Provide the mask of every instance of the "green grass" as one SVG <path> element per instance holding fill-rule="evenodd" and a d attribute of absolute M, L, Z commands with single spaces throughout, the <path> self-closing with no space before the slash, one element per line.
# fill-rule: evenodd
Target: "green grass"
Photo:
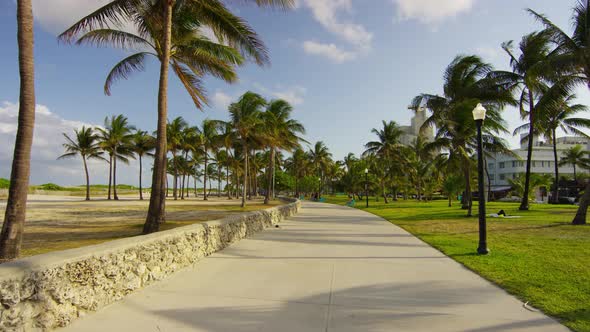
<path fill-rule="evenodd" d="M 467 218 L 464 210 L 455 202 L 453 207 L 449 208 L 447 201 L 437 201 L 426 203 L 419 203 L 415 201 L 402 201 L 385 204 L 381 198 L 379 203 L 371 197 L 369 209 L 365 209 L 365 201 L 357 203 L 356 207 L 380 216 L 403 228 L 467 267 L 533 306 L 558 319 L 565 325 L 576 331 L 590 331 L 590 226 L 574 226 L 570 223 L 576 211 L 576 206 L 531 205 L 531 211 L 518 211 L 518 204 L 510 203 L 488 203 L 487 208 L 488 214 L 504 209 L 508 215 L 519 215 L 523 218 L 514 219 L 488 218 L 488 243 L 491 253 L 486 256 L 475 255 L 478 239 L 478 226 L 477 217 Z M 345 204 L 347 198 L 343 196 L 327 197 L 327 203 Z M 477 203 L 473 210 L 477 216 Z"/>

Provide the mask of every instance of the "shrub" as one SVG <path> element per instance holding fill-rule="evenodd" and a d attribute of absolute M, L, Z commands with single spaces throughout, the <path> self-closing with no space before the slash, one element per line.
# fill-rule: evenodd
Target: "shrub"
<path fill-rule="evenodd" d="M 4 178 L 0 178 L 0 189 L 7 189 L 9 188 L 10 182 L 9 180 Z"/>
<path fill-rule="evenodd" d="M 39 186 L 38 189 L 46 190 L 51 191 L 60 191 L 65 190 L 65 188 L 53 183 L 47 183 Z"/>

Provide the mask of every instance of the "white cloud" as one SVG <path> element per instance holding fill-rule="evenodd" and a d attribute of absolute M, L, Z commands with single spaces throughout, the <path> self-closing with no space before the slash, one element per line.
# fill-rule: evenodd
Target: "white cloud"
<path fill-rule="evenodd" d="M 64 152 L 63 146 L 64 140 L 62 133 L 66 133 L 72 137 L 74 129 L 78 129 L 83 126 L 94 127 L 99 126 L 79 121 L 65 119 L 50 110 L 47 106 L 37 105 L 31 161 L 31 182 L 36 184 L 54 182 L 63 185 L 78 185 L 84 183 L 84 174 L 81 160 L 77 158 L 57 160 Z M 18 117 L 18 103 L 0 102 L 0 141 L 4 144 L 0 144 L 0 177 L 8 178 L 10 174 L 10 166 L 12 161 Z M 92 183 L 108 183 L 108 164 L 102 161 L 93 160 L 88 163 Z M 137 163 L 132 161 L 130 165 L 120 165 L 117 177 L 120 183 L 136 184 L 137 180 Z M 146 175 L 150 172 L 149 160 L 145 160 L 144 169 Z M 149 176 L 146 176 L 146 183 L 149 182 Z"/>
<path fill-rule="evenodd" d="M 62 32 L 81 18 L 85 16 L 111 1 L 112 0 L 33 0 L 33 6 L 34 16 L 45 29 L 53 33 L 58 34 Z"/>
<path fill-rule="evenodd" d="M 398 10 L 398 17 L 401 19 L 405 19 L 416 20 L 422 23 L 429 24 L 438 23 L 450 17 L 453 17 L 459 14 L 467 12 L 473 7 L 475 0 L 393 0 Z"/>
<path fill-rule="evenodd" d="M 303 44 L 303 49 L 307 54 L 323 56 L 329 59 L 335 63 L 342 63 L 348 61 L 353 60 L 358 56 L 353 52 L 349 52 L 341 49 L 334 44 L 326 44 L 320 43 L 313 41 L 305 41 Z"/>
<path fill-rule="evenodd" d="M 275 86 L 272 90 L 258 83 L 253 83 L 254 87 L 263 94 L 273 99 L 282 99 L 288 102 L 293 106 L 295 106 L 303 104 L 305 100 L 304 98 L 307 92 L 307 88 L 298 85 L 292 86 L 287 86 L 287 87 L 280 85 Z"/>
<path fill-rule="evenodd" d="M 216 91 L 212 98 L 213 104 L 215 107 L 221 110 L 227 110 L 233 99 L 231 96 L 225 93 L 220 91 Z"/>
<path fill-rule="evenodd" d="M 358 54 L 366 54 L 372 49 L 373 34 L 366 29 L 363 25 L 342 20 L 339 16 L 339 12 L 344 12 L 350 14 L 353 12 L 352 0 L 301 0 L 298 5 L 308 7 L 312 12 L 314 17 L 324 28 L 352 46 L 352 51 L 345 51 L 333 43 L 322 43 L 311 41 L 305 41 L 302 46 L 306 53 L 316 55 L 327 57 L 337 63 L 341 63 L 356 58 Z"/>
<path fill-rule="evenodd" d="M 484 58 L 484 61 L 489 61 L 494 60 L 500 57 L 502 53 L 501 50 L 500 46 L 497 47 L 482 46 L 475 48 L 474 52 Z"/>

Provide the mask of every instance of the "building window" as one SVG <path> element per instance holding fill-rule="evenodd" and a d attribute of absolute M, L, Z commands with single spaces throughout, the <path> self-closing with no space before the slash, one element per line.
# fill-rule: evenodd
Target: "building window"
<path fill-rule="evenodd" d="M 494 181 L 495 179 L 495 174 L 489 174 L 489 177 L 491 181 Z"/>
<path fill-rule="evenodd" d="M 551 168 L 551 161 L 548 161 L 547 163 L 547 167 L 550 168 Z"/>
<path fill-rule="evenodd" d="M 532 167 L 536 167 L 537 162 L 536 161 L 532 161 Z"/>
<path fill-rule="evenodd" d="M 500 174 L 500 180 L 505 180 L 505 174 Z"/>
<path fill-rule="evenodd" d="M 500 170 L 501 169 L 505 168 L 505 162 L 500 162 L 499 165 Z"/>
<path fill-rule="evenodd" d="M 512 161 L 512 166 L 514 169 L 517 165 L 517 161 Z"/>
<path fill-rule="evenodd" d="M 488 168 L 490 169 L 494 169 L 495 167 L 495 163 L 488 163 Z"/>
<path fill-rule="evenodd" d="M 524 167 L 524 162 L 523 161 L 519 161 L 519 165 L 520 167 Z"/>
<path fill-rule="evenodd" d="M 515 173 L 513 174 L 512 175 L 512 179 L 516 179 L 517 178 L 517 174 Z"/>

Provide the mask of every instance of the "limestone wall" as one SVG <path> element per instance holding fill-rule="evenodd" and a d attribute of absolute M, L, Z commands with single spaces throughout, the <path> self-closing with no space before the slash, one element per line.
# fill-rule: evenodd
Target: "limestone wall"
<path fill-rule="evenodd" d="M 68 325 L 72 320 L 88 312 L 96 310 L 120 299 L 134 291 L 162 279 L 210 254 L 222 249 L 232 243 L 280 222 L 284 218 L 297 213 L 301 202 L 296 201 L 282 206 L 174 229 L 148 235 L 112 241 L 97 245 L 35 256 L 0 265 L 0 331 L 16 331 L 45 330 Z"/>

